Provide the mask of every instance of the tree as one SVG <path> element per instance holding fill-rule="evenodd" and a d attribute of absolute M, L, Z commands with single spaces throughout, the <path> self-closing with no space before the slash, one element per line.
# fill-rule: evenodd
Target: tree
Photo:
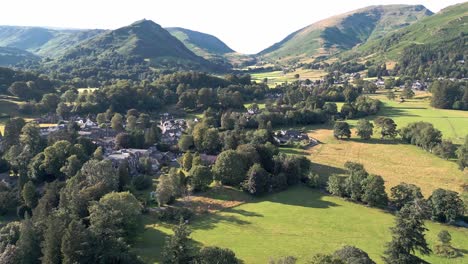
<path fill-rule="evenodd" d="M 335 122 L 334 129 L 334 134 L 335 138 L 340 138 L 341 140 L 344 136 L 345 137 L 349 139 L 351 137 L 351 133 L 349 125 L 347 122 Z"/>
<path fill-rule="evenodd" d="M 189 173 L 190 181 L 192 187 L 194 191 L 202 191 L 206 190 L 213 180 L 213 177 L 211 171 L 208 167 L 200 165 L 198 165 L 192 167 Z"/>
<path fill-rule="evenodd" d="M 28 215 L 26 215 L 25 220 L 22 222 L 20 230 L 20 236 L 16 244 L 18 248 L 19 252 L 19 263 L 30 264 L 40 263 L 39 259 L 41 255 L 40 240 L 38 232 L 34 226 L 32 221 Z"/>
<path fill-rule="evenodd" d="M 369 175 L 363 183 L 364 187 L 364 192 L 362 196 L 362 201 L 365 202 L 371 206 L 380 207 L 386 207 L 388 203 L 388 198 L 385 189 L 384 181 L 382 177 L 377 175 Z"/>
<path fill-rule="evenodd" d="M 23 187 L 22 192 L 22 197 L 26 205 L 31 209 L 35 207 L 37 203 L 37 198 L 36 189 L 32 181 L 28 181 Z"/>
<path fill-rule="evenodd" d="M 184 152 L 188 151 L 193 145 L 194 144 L 193 139 L 194 138 L 190 135 L 182 135 L 180 139 L 179 140 L 178 145 L 180 150 Z"/>
<path fill-rule="evenodd" d="M 58 216 L 53 214 L 48 217 L 46 225 L 46 229 L 44 235 L 44 239 L 42 243 L 42 263 L 58 264 L 62 264 L 61 245 L 62 235 L 65 229 L 65 224 L 63 220 Z"/>
<path fill-rule="evenodd" d="M 413 202 L 419 199 L 423 199 L 423 196 L 419 187 L 413 184 L 401 183 L 390 189 L 391 195 L 391 201 L 394 206 L 399 210 L 404 206 Z"/>
<path fill-rule="evenodd" d="M 96 120 L 97 122 L 100 127 L 101 127 L 106 124 L 107 120 L 105 113 L 99 113 L 98 115 L 97 113 Z"/>
<path fill-rule="evenodd" d="M 394 138 L 396 137 L 398 132 L 397 130 L 397 126 L 393 119 L 385 117 L 379 117 L 375 119 L 375 122 L 376 126 L 381 128 L 381 134 L 382 138 L 388 137 L 390 138 Z"/>
<path fill-rule="evenodd" d="M 372 123 L 365 119 L 360 119 L 357 124 L 356 130 L 357 128 L 356 134 L 362 138 L 360 139 L 366 139 L 366 140 L 370 139 L 373 134 L 373 129 L 374 127 Z"/>
<path fill-rule="evenodd" d="M 346 191 L 346 195 L 350 197 L 353 201 L 361 201 L 364 193 L 364 184 L 367 179 L 369 174 L 367 172 L 364 168 L 362 164 L 358 163 L 350 162 L 349 161 L 345 163 L 345 167 L 348 171 L 348 176 L 345 180 L 344 185 Z M 372 191 L 368 194 L 371 195 Z"/>
<path fill-rule="evenodd" d="M 71 111 L 71 108 L 65 103 L 62 102 L 58 104 L 56 110 L 56 114 L 64 119 L 68 117 Z"/>
<path fill-rule="evenodd" d="M 63 236 L 61 242 L 61 252 L 63 256 L 63 264 L 86 263 L 92 263 L 93 257 L 93 241 L 90 233 L 82 223 L 76 220 L 72 220 L 64 231 Z"/>
<path fill-rule="evenodd" d="M 32 123 L 27 123 L 21 130 L 21 134 L 19 138 L 20 143 L 24 149 L 26 145 L 32 153 L 30 154 L 34 155 L 36 154 L 42 149 L 43 141 L 40 135 L 40 131 L 38 126 L 36 124 Z"/>
<path fill-rule="evenodd" d="M 425 263 L 425 261 L 414 255 L 417 250 L 422 255 L 427 255 L 431 253 L 431 251 L 426 241 L 424 233 L 427 229 L 424 224 L 425 217 L 426 215 L 424 206 L 418 200 L 411 204 L 405 205 L 397 214 L 395 226 L 391 228 L 392 238 L 391 242 L 387 243 L 384 258 L 385 263 L 394 264 L 402 264 Z"/>
<path fill-rule="evenodd" d="M 194 263 L 197 264 L 235 264 L 239 263 L 239 261 L 236 257 L 234 252 L 232 251 L 233 250 L 216 247 L 206 247 L 202 249 L 201 249 Z"/>
<path fill-rule="evenodd" d="M 336 251 L 332 254 L 332 256 L 341 260 L 346 264 L 375 264 L 375 262 L 370 258 L 366 252 L 356 247 L 347 245 L 342 248 Z"/>
<path fill-rule="evenodd" d="M 344 187 L 345 178 L 341 176 L 334 174 L 332 174 L 329 178 L 327 184 L 327 191 L 333 195 L 342 197 L 346 194 L 345 185 Z"/>
<path fill-rule="evenodd" d="M 185 187 L 185 177 L 183 173 L 172 167 L 168 174 L 164 174 L 160 176 L 158 184 L 156 190 L 156 198 L 160 207 L 168 204 L 171 200 L 176 198 L 182 195 L 184 191 Z"/>
<path fill-rule="evenodd" d="M 7 149 L 11 146 L 14 145 L 19 144 L 19 137 L 21 133 L 22 129 L 25 125 L 26 123 L 24 119 L 20 118 L 12 118 L 7 121 L 4 128 L 3 142 L 5 149 Z"/>
<path fill-rule="evenodd" d="M 167 264 L 181 264 L 190 263 L 192 257 L 192 252 L 193 250 L 190 244 L 189 237 L 191 232 L 183 220 L 181 219 L 180 224 L 173 228 L 174 235 L 166 239 L 166 242 L 163 249 L 162 254 L 162 263 Z"/>
<path fill-rule="evenodd" d="M 457 192 L 452 191 L 439 188 L 433 191 L 432 195 L 428 198 L 428 202 L 431 206 L 432 210 L 432 215 L 431 217 L 433 220 L 450 223 L 454 222 L 457 218 L 463 216 L 465 210 L 463 201 L 460 198 Z"/>
<path fill-rule="evenodd" d="M 117 135 L 115 139 L 115 144 L 116 148 L 120 148 L 118 149 L 125 148 L 123 149 L 128 148 L 131 146 L 131 135 L 128 133 L 124 133 L 122 132 Z"/>
<path fill-rule="evenodd" d="M 182 155 L 181 162 L 182 168 L 186 171 L 190 171 L 192 167 L 193 155 L 189 152 L 187 152 Z"/>
<path fill-rule="evenodd" d="M 118 237 L 122 237 L 126 240 L 129 241 L 136 233 L 138 226 L 142 208 L 138 200 L 129 192 L 112 192 L 103 196 L 99 201 L 92 204 L 89 208 L 90 213 L 89 217 L 91 225 L 90 228 L 98 237 L 105 237 L 109 236 Z"/>
<path fill-rule="evenodd" d="M 405 98 L 410 99 L 412 99 L 415 95 L 414 91 L 410 88 L 412 87 L 405 87 L 403 90 L 401 95 Z"/>
<path fill-rule="evenodd" d="M 68 178 L 73 177 L 80 169 L 83 163 L 81 161 L 78 157 L 77 155 L 71 155 L 71 156 L 67 158 L 67 160 L 65 166 L 60 169 L 61 172 L 65 174 Z"/>
<path fill-rule="evenodd" d="M 440 143 L 433 148 L 433 150 L 434 154 L 444 159 L 448 159 L 447 160 L 452 158 L 455 157 L 456 146 L 449 140 L 442 140 L 441 143 Z"/>
<path fill-rule="evenodd" d="M 459 147 L 456 152 L 457 159 L 457 163 L 460 169 L 461 170 L 463 171 L 467 166 L 468 168 L 468 134 L 465 138 L 465 140 L 464 144 Z"/>
<path fill-rule="evenodd" d="M 132 131 L 136 129 L 137 127 L 137 117 L 136 117 L 132 115 L 131 115 L 127 117 L 126 124 L 126 130 L 128 131 Z"/>
<path fill-rule="evenodd" d="M 112 129 L 113 129 L 117 131 L 123 131 L 123 116 L 121 114 L 117 113 L 115 113 L 111 120 L 111 125 Z"/>
<path fill-rule="evenodd" d="M 314 255 L 311 259 L 306 262 L 308 264 L 346 264 L 342 260 L 332 255 L 328 255 L 319 253 L 319 254 Z"/>
<path fill-rule="evenodd" d="M 218 156 L 212 170 L 216 179 L 220 181 L 224 184 L 232 186 L 237 186 L 245 179 L 245 175 L 246 167 L 244 161 L 240 155 L 236 151 L 232 150 L 227 150 L 218 155 Z"/>
<path fill-rule="evenodd" d="M 271 258 L 268 263 L 269 264 L 296 264 L 297 260 L 297 258 L 293 256 L 284 256 L 286 257 L 281 257 L 276 260 L 275 260 Z"/>
<path fill-rule="evenodd" d="M 248 171 L 247 174 L 247 178 L 243 185 L 243 188 L 248 192 L 253 195 L 261 195 L 265 193 L 269 192 L 271 181 L 270 182 L 270 177 L 268 173 L 260 164 L 256 163 L 256 164 L 252 165 Z"/>

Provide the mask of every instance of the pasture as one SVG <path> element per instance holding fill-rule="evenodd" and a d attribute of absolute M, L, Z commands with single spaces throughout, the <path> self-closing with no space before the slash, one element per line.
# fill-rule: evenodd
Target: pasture
<path fill-rule="evenodd" d="M 325 71 L 319 70 L 314 70 L 298 69 L 294 71 L 288 73 L 284 73 L 281 71 L 277 71 L 251 74 L 252 80 L 258 82 L 262 82 L 266 77 L 268 80 L 268 84 L 270 88 L 274 88 L 277 85 L 281 84 L 285 82 L 292 82 L 298 80 L 303 80 L 307 79 L 314 80 L 321 78 L 327 74 Z M 299 78 L 295 78 L 295 74 L 299 74 Z"/>
<path fill-rule="evenodd" d="M 281 256 L 294 255 L 299 259 L 299 263 L 303 263 L 311 256 L 319 252 L 330 253 L 348 244 L 364 249 L 377 263 L 382 263 L 381 255 L 383 254 L 385 243 L 391 239 L 389 229 L 394 224 L 392 215 L 377 209 L 349 202 L 339 198 L 326 195 L 319 191 L 303 186 L 296 186 L 282 192 L 273 194 L 260 198 L 253 198 L 241 193 L 235 195 L 213 196 L 212 200 L 221 202 L 225 201 L 240 200 L 240 205 L 233 206 L 211 214 L 205 214 L 197 217 L 192 221 L 190 226 L 193 232 L 191 236 L 196 247 L 209 246 L 218 246 L 232 249 L 240 259 L 247 263 L 267 263 L 271 257 L 277 258 Z M 161 250 L 165 240 L 171 233 L 170 225 L 160 224 L 153 216 L 145 216 L 145 230 L 135 241 L 134 252 L 141 256 L 146 263 L 158 263 L 161 259 Z M 428 230 L 426 237 L 432 249 L 435 244 L 437 233 L 444 229 L 449 231 L 452 235 L 453 246 L 465 252 L 468 250 L 468 230 L 427 222 Z M 432 263 L 466 263 L 467 257 L 459 258 L 450 260 L 431 255 L 424 258 Z"/>

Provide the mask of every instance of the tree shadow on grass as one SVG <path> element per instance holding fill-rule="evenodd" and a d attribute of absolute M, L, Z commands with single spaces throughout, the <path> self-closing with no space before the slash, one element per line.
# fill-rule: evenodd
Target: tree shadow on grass
<path fill-rule="evenodd" d="M 143 227 L 140 231 L 138 236 L 133 243 L 133 247 L 132 251 L 136 254 L 142 258 L 145 263 L 160 263 L 162 260 L 162 252 L 165 242 L 170 236 L 159 230 L 152 227 Z"/>
<path fill-rule="evenodd" d="M 312 161 L 311 168 L 312 172 L 319 175 L 320 177 L 320 182 L 323 186 L 327 182 L 329 177 L 334 174 L 341 175 L 345 174 L 346 170 L 342 168 L 334 167 L 322 164 L 315 163 L 313 162 L 313 158 L 312 156 Z"/>
<path fill-rule="evenodd" d="M 348 140 L 350 141 L 360 143 L 373 144 L 392 145 L 396 145 L 402 143 L 400 140 L 394 139 L 384 139 L 374 138 L 366 139 L 356 138 L 352 138 Z"/>
<path fill-rule="evenodd" d="M 324 209 L 336 206 L 340 206 L 335 203 L 323 200 L 323 196 L 328 196 L 325 192 L 317 189 L 313 189 L 304 185 L 300 184 L 300 185 L 290 187 L 286 190 L 281 192 L 271 194 L 256 202 L 270 202 L 294 206 L 313 208 Z"/>

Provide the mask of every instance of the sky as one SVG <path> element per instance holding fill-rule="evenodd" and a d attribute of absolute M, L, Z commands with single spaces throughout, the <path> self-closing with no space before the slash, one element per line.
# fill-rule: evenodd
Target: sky
<path fill-rule="evenodd" d="M 444 7 L 465 1 L 459 0 L 333 0 L 289 0 L 285 1 L 263 0 L 129 0 L 0 0 L 0 4 L 2 11 L 0 17 L 0 25 L 39 26 L 66 28 L 86 28 L 115 29 L 132 23 L 143 18 L 152 20 L 164 27 L 182 27 L 214 35 L 238 52 L 249 54 L 256 53 L 281 40 L 291 33 L 322 19 L 335 15 L 371 5 L 390 4 L 422 4 L 432 11 L 437 12 Z"/>

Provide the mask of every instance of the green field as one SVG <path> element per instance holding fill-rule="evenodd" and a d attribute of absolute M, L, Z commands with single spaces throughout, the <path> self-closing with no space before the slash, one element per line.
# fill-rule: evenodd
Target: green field
<path fill-rule="evenodd" d="M 326 75 L 327 73 L 321 70 L 313 70 L 297 69 L 297 70 L 285 74 L 281 71 L 274 71 L 270 72 L 258 73 L 251 74 L 252 80 L 258 82 L 262 82 L 266 77 L 268 80 L 268 84 L 271 89 L 285 82 L 292 82 L 298 80 L 295 76 L 295 74 L 299 74 L 299 80 L 303 80 L 307 79 L 314 80 L 319 79 Z"/>
<path fill-rule="evenodd" d="M 285 191 L 267 196 L 260 199 L 254 199 L 238 206 L 227 209 L 211 215 L 200 216 L 191 223 L 192 237 L 196 246 L 217 246 L 230 248 L 246 263 L 267 263 L 270 257 L 275 257 L 291 255 L 298 257 L 301 263 L 314 254 L 319 252 L 330 253 L 347 244 L 354 245 L 366 251 L 377 263 L 382 263 L 381 255 L 383 254 L 385 242 L 390 240 L 389 227 L 393 225 L 393 216 L 380 210 L 345 201 L 339 198 L 326 195 L 318 191 L 302 186 L 297 186 Z M 156 263 L 160 260 L 161 248 L 165 239 L 171 232 L 168 225 L 157 225 L 157 221 L 148 216 L 145 220 L 146 227 L 145 231 L 136 241 L 135 252 L 143 257 L 147 263 Z M 459 249 L 468 250 L 468 230 L 460 228 L 446 226 L 428 221 L 427 226 L 430 230 L 426 236 L 431 247 L 435 244 L 437 233 L 444 229 L 448 230 L 451 234 L 453 239 L 453 246 Z M 450 260 L 432 255 L 424 258 L 432 263 L 466 263 L 467 257 Z M 230 199 L 228 196 L 217 199 Z"/>

